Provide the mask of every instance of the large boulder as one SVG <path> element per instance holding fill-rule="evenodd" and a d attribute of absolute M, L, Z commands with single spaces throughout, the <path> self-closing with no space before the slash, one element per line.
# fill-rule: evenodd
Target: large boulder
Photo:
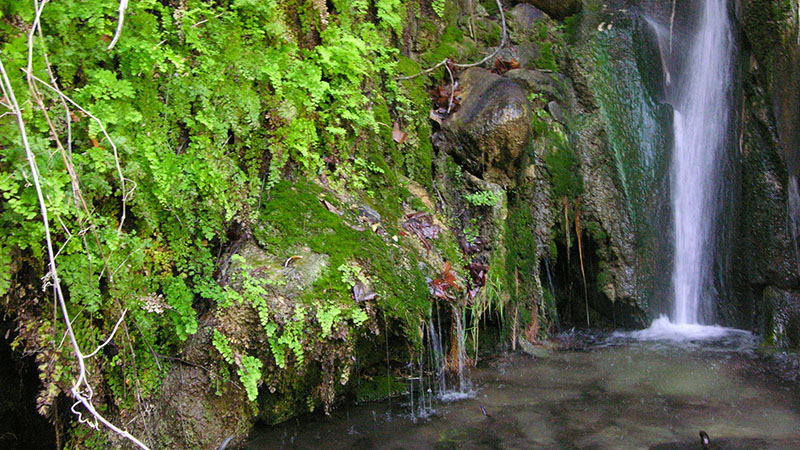
<path fill-rule="evenodd" d="M 553 18 L 558 20 L 562 20 L 567 17 L 576 14 L 581 10 L 582 6 L 581 0 L 523 0 L 519 2 L 522 3 L 529 4 L 543 11 Z"/>
<path fill-rule="evenodd" d="M 459 81 L 462 88 L 460 109 L 443 123 L 444 136 L 451 149 L 454 158 L 468 171 L 478 177 L 506 186 L 515 185 L 518 167 L 531 135 L 532 113 L 525 91 L 514 82 L 481 68 L 470 68 L 462 74 Z"/>

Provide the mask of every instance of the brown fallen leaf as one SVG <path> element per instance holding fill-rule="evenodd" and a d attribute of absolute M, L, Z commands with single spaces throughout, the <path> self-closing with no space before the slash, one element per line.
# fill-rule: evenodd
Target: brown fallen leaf
<path fill-rule="evenodd" d="M 335 214 L 339 215 L 343 214 L 337 210 L 331 203 L 324 199 L 320 199 L 320 201 L 327 210 Z"/>
<path fill-rule="evenodd" d="M 431 250 L 431 245 L 427 241 L 431 239 L 437 239 L 440 231 L 439 227 L 433 223 L 432 217 L 426 213 L 422 212 L 417 212 L 406 216 L 406 221 L 402 224 L 402 228 L 415 234 L 420 240 L 423 246 L 427 250 Z"/>
<path fill-rule="evenodd" d="M 408 136 L 407 133 L 400 130 L 399 122 L 394 122 L 393 126 L 392 137 L 395 142 L 399 144 L 406 142 Z"/>
<path fill-rule="evenodd" d="M 358 281 L 353 287 L 353 294 L 354 298 L 357 303 L 365 301 L 371 300 L 377 297 L 377 293 L 371 290 L 370 288 L 360 281 Z"/>
<path fill-rule="evenodd" d="M 434 121 L 438 123 L 441 126 L 444 119 L 444 117 L 437 110 L 431 109 L 429 113 L 429 119 Z"/>
<path fill-rule="evenodd" d="M 457 290 L 455 291 L 460 291 L 460 289 L 457 285 L 454 273 L 451 271 L 451 267 L 450 263 L 446 261 L 445 266 L 443 277 L 444 281 L 450 286 Z"/>
<path fill-rule="evenodd" d="M 510 70 L 514 69 L 518 69 L 520 66 L 519 62 L 515 59 L 512 58 L 510 61 L 506 61 L 499 59 L 497 59 L 492 70 L 494 73 L 502 74 Z"/>

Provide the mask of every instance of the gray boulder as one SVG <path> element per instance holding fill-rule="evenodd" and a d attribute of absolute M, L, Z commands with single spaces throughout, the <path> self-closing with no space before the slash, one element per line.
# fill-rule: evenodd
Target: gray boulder
<path fill-rule="evenodd" d="M 551 17 L 557 20 L 562 20 L 567 17 L 578 13 L 582 8 L 582 4 L 581 0 L 522 0 L 520 3 L 528 4 L 543 11 Z"/>
<path fill-rule="evenodd" d="M 470 68 L 462 74 L 459 81 L 462 87 L 461 108 L 443 123 L 443 133 L 454 158 L 468 171 L 478 177 L 506 186 L 515 185 L 518 167 L 531 135 L 532 111 L 524 90 L 514 82 L 481 68 Z"/>

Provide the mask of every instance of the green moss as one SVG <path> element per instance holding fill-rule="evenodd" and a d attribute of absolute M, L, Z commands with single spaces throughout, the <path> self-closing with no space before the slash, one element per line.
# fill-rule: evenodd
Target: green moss
<path fill-rule="evenodd" d="M 478 19 L 473 22 L 473 28 L 475 40 L 481 43 L 485 46 L 497 46 L 501 39 L 502 30 L 496 21 L 490 20 L 485 18 L 483 19 Z"/>
<path fill-rule="evenodd" d="M 456 26 L 448 26 L 440 38 L 436 47 L 420 55 L 419 59 L 422 64 L 427 67 L 438 63 L 446 58 L 450 58 L 458 60 L 461 53 L 458 49 L 462 46 L 458 45 L 464 41 L 463 33 Z M 440 69 L 433 74 L 434 78 L 441 75 L 444 69 Z"/>
<path fill-rule="evenodd" d="M 784 0 L 754 0 L 747 3 L 742 14 L 744 24 L 743 28 L 753 50 L 754 55 L 763 69 L 765 77 L 769 78 L 774 70 L 773 66 L 777 51 L 786 44 L 787 39 L 795 25 L 790 18 L 792 10 L 791 2 Z"/>
<path fill-rule="evenodd" d="M 428 208 L 419 198 L 415 196 L 411 196 L 409 203 L 409 206 L 415 211 L 428 211 L 430 212 Z"/>
<path fill-rule="evenodd" d="M 583 180 L 578 171 L 578 160 L 568 140 L 560 130 L 550 127 L 546 136 L 549 150 L 545 154 L 543 158 L 549 174 L 551 178 L 552 189 L 552 193 L 555 199 L 567 198 L 572 199 L 577 198 L 583 191 Z"/>
<path fill-rule="evenodd" d="M 553 53 L 552 48 L 552 42 L 543 42 L 540 47 L 540 54 L 539 59 L 535 62 L 536 67 L 540 69 L 551 70 L 555 71 L 558 70 Z"/>
<path fill-rule="evenodd" d="M 391 375 L 385 374 L 369 379 L 362 379 L 355 390 L 356 400 L 359 402 L 370 402 L 379 401 L 387 398 L 396 396 L 407 392 L 407 386 Z"/>
<path fill-rule="evenodd" d="M 369 230 L 358 231 L 350 227 L 340 216 L 329 211 L 321 204 L 320 199 L 324 198 L 333 203 L 334 199 L 324 194 L 321 187 L 303 181 L 294 183 L 280 182 L 270 193 L 271 199 L 264 207 L 261 216 L 263 226 L 254 231 L 254 235 L 261 245 L 276 255 L 289 255 L 292 248 L 306 246 L 314 252 L 329 255 L 329 265 L 315 283 L 313 289 L 304 295 L 308 303 L 317 299 L 340 302 L 345 305 L 354 304 L 350 287 L 341 280 L 337 267 L 357 263 L 373 285 L 373 289 L 379 294 L 379 303 L 390 317 L 401 319 L 410 329 L 423 311 L 427 311 L 428 299 L 427 285 L 422 274 L 416 267 L 405 268 L 401 263 L 405 257 L 398 248 L 383 241 L 379 235 Z M 347 211 L 344 216 L 354 221 L 356 212 Z M 388 227 L 394 227 L 389 223 L 384 223 Z"/>
<path fill-rule="evenodd" d="M 304 373 L 298 373 L 293 369 L 274 372 L 268 375 L 269 379 L 266 382 L 274 392 L 269 395 L 259 395 L 257 402 L 258 418 L 265 423 L 276 424 L 287 420 L 297 415 L 299 411 L 310 410 L 306 395 L 321 383 L 321 373 L 318 366 L 314 364 L 306 367 Z"/>
<path fill-rule="evenodd" d="M 589 221 L 582 224 L 583 228 L 594 241 L 599 244 L 604 244 L 607 240 L 607 235 L 605 231 L 602 226 L 598 222 L 594 221 Z"/>
<path fill-rule="evenodd" d="M 445 29 L 440 41 L 444 43 L 462 43 L 464 39 L 463 32 L 457 27 L 452 25 L 448 25 Z"/>
<path fill-rule="evenodd" d="M 407 176 L 429 189 L 432 189 L 431 169 L 434 150 L 430 138 L 432 132 L 428 114 L 431 104 L 425 85 L 426 77 L 422 76 L 400 82 L 400 89 L 408 100 L 407 111 L 401 111 L 408 123 L 408 127 L 405 131 L 409 133 L 409 139 L 407 143 L 403 144 L 402 151 L 403 168 Z M 397 71 L 404 76 L 411 76 L 421 72 L 422 68 L 418 63 L 404 56 L 398 56 Z"/>
<path fill-rule="evenodd" d="M 536 239 L 533 232 L 534 220 L 530 207 L 524 202 L 517 201 L 509 207 L 506 231 L 506 242 L 515 244 L 509 246 L 506 258 L 506 278 L 505 283 L 509 290 L 512 303 L 516 304 L 519 308 L 518 327 L 522 328 L 530 323 L 532 302 L 531 296 L 538 296 L 540 289 L 538 284 L 539 274 L 539 261 L 537 256 Z"/>

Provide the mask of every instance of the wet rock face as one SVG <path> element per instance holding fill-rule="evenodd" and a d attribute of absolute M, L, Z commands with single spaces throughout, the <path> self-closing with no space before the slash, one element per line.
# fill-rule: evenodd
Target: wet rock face
<path fill-rule="evenodd" d="M 744 43 L 741 59 L 748 62 L 743 74 L 743 105 L 741 155 L 740 237 L 737 252 L 741 261 L 738 270 L 742 286 L 737 288 L 748 296 L 740 303 L 751 304 L 754 314 L 751 323 L 769 340 L 778 346 L 796 348 L 800 345 L 800 268 L 798 264 L 796 226 L 800 221 L 800 209 L 797 202 L 796 181 L 800 174 L 799 129 L 796 125 L 800 116 L 799 100 L 796 94 L 800 81 L 800 48 L 797 44 L 798 24 L 787 3 L 776 0 L 739 0 L 737 15 Z"/>
<path fill-rule="evenodd" d="M 444 135 L 455 159 L 468 171 L 478 177 L 506 186 L 515 185 L 519 163 L 531 136 L 532 111 L 524 90 L 514 82 L 481 68 L 470 68 L 462 74 L 459 81 L 463 89 L 460 109 L 444 122 L 443 129 Z"/>
<path fill-rule="evenodd" d="M 562 20 L 567 17 L 577 13 L 582 9 L 582 2 L 579 0 L 523 0 L 519 3 L 523 3 L 531 5 L 543 11 L 556 20 Z"/>
<path fill-rule="evenodd" d="M 513 8 L 511 12 L 511 18 L 510 25 L 518 27 L 522 30 L 532 28 L 537 21 L 549 18 L 544 12 L 537 8 L 528 4 L 520 3 Z"/>
<path fill-rule="evenodd" d="M 163 383 L 163 388 L 160 399 L 153 407 L 153 423 L 158 424 L 155 434 L 158 440 L 158 448 L 187 449 L 192 448 L 192 443 L 202 443 L 214 448 L 220 444 L 228 437 L 234 436 L 242 438 L 246 435 L 254 420 L 252 409 L 243 390 L 230 380 L 222 381 L 217 372 L 208 369 L 217 367 L 216 352 L 211 341 L 213 329 L 209 326 L 203 326 L 198 333 L 193 335 L 187 340 L 183 360 L 193 362 L 189 364 L 182 363 L 174 364 Z M 202 325 L 213 325 L 207 322 Z"/>
<path fill-rule="evenodd" d="M 774 343 L 779 346 L 789 348 L 796 350 L 800 350 L 800 292 L 793 290 L 783 290 L 772 287 L 768 287 L 765 291 L 763 297 L 763 302 L 769 312 L 765 314 L 763 326 L 766 330 L 767 337 L 771 337 Z"/>

